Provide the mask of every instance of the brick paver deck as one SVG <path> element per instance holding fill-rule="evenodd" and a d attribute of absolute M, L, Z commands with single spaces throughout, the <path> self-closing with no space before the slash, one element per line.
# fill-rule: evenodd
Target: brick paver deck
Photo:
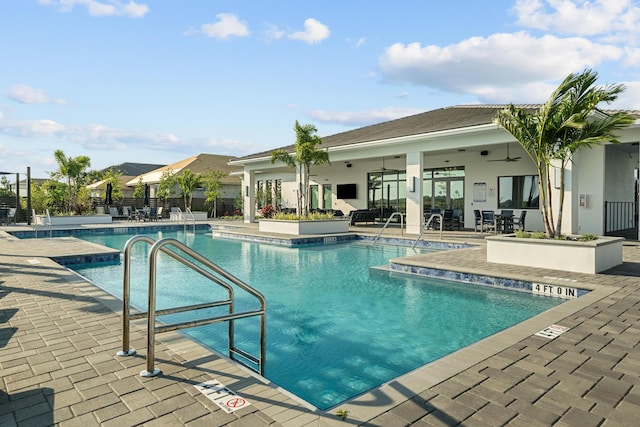
<path fill-rule="evenodd" d="M 411 373 L 325 413 L 313 409 L 177 333 L 158 336 L 156 363 L 164 375 L 145 379 L 138 374 L 145 369 L 145 337 L 142 323 L 132 325 L 132 346 L 138 350 L 138 356 L 120 358 L 114 354 L 121 348 L 120 302 L 49 259 L 53 251 L 96 251 L 82 243 L 62 245 L 44 240 L 17 243 L 0 230 L 0 426 L 93 425 L 322 426 L 326 425 L 413 426 L 444 425 L 485 426 L 510 425 L 535 426 L 637 426 L 640 408 L 640 246 L 624 246 L 624 264 L 604 274 L 589 275 L 489 264 L 484 261 L 484 248 L 428 254 L 415 262 L 443 268 L 512 277 L 573 279 L 595 288 L 594 292 Z M 229 415 L 195 389 L 195 384 L 215 378 L 252 404 Z M 532 333 L 553 322 L 572 328 L 552 341 Z M 481 243 L 476 234 L 458 234 L 450 237 Z M 335 415 L 336 408 L 349 411 L 344 422 Z"/>

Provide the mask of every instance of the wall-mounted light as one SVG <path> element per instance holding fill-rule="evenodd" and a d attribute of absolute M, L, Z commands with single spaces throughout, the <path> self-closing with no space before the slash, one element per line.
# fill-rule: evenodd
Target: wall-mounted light
<path fill-rule="evenodd" d="M 408 177 L 407 182 L 407 191 L 410 192 L 415 192 L 415 187 L 416 177 Z"/>

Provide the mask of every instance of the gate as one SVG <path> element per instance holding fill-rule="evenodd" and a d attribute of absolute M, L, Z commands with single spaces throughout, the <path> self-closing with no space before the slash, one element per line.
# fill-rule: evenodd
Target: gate
<path fill-rule="evenodd" d="M 623 237 L 630 240 L 638 240 L 638 202 L 615 202 L 605 201 L 604 224 L 605 235 L 610 236 Z"/>

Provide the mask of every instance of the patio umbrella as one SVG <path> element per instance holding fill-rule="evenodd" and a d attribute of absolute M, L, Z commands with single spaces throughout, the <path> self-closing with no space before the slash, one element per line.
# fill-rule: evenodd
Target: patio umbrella
<path fill-rule="evenodd" d="M 150 188 L 148 184 L 145 184 L 144 195 L 144 200 L 143 202 L 144 206 L 148 206 L 149 205 L 150 193 Z"/>
<path fill-rule="evenodd" d="M 106 188 L 105 201 L 105 205 L 110 205 L 113 203 L 112 196 L 112 192 L 113 190 L 112 185 L 111 183 L 107 183 Z"/>

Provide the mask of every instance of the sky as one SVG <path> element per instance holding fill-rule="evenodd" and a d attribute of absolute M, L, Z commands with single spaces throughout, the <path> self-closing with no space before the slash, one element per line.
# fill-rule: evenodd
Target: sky
<path fill-rule="evenodd" d="M 462 104 L 542 103 L 568 74 L 592 69 L 599 74 L 598 85 L 625 84 L 626 90 L 609 108 L 640 110 L 640 0 L 452 0 L 445 2 L 417 0 L 225 0 L 7 0 L 0 3 L 0 172 L 25 173 L 28 165 L 34 178 L 45 178 L 58 169 L 53 153 L 59 148 L 67 157 L 88 156 L 95 171 L 126 162 L 169 164 L 200 153 L 243 156 L 295 143 L 294 122 L 316 125 L 320 137 L 427 111 Z"/>

